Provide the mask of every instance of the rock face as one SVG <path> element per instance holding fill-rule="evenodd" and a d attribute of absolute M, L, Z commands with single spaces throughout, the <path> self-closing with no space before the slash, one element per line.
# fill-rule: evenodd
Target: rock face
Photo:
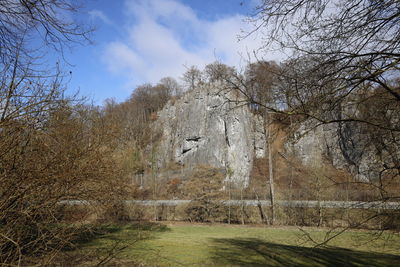
<path fill-rule="evenodd" d="M 323 161 L 329 161 L 336 169 L 344 169 L 350 172 L 356 180 L 363 181 L 372 181 L 378 179 L 381 171 L 388 168 L 387 166 L 395 166 L 400 158 L 400 150 L 396 149 L 396 143 L 381 136 L 375 139 L 372 132 L 366 131 L 365 126 L 358 123 L 348 122 L 333 123 L 316 127 L 317 122 L 311 120 L 302 123 L 294 135 L 293 139 L 286 143 L 285 148 L 297 158 L 301 160 L 304 165 L 313 166 L 321 166 Z M 396 136 L 400 141 L 400 135 Z"/>
<path fill-rule="evenodd" d="M 186 94 L 174 103 L 170 102 L 158 113 L 158 119 L 156 123 L 162 131 L 162 135 L 158 150 L 161 166 L 165 166 L 169 162 L 175 162 L 188 167 L 201 164 L 222 168 L 226 171 L 226 180 L 230 180 L 239 186 L 247 187 L 254 157 L 264 157 L 266 144 L 264 124 L 262 118 L 253 114 L 243 100 L 235 96 L 234 92 L 225 90 L 222 82 L 204 85 Z"/>
<path fill-rule="evenodd" d="M 228 91 L 222 82 L 209 84 L 205 84 L 190 92 L 174 102 L 170 101 L 158 114 L 158 119 L 155 123 L 162 134 L 161 140 L 158 146 L 158 162 L 160 167 L 165 166 L 172 161 L 190 169 L 199 164 L 220 168 L 226 172 L 226 181 L 232 181 L 238 186 L 247 187 L 254 158 L 264 158 L 266 148 L 266 128 L 262 117 L 256 115 L 250 111 L 245 100 L 235 95 L 235 90 Z M 379 133 L 372 133 L 359 123 L 348 122 L 334 123 L 318 126 L 316 121 L 309 119 L 300 124 L 294 134 L 294 138 L 289 138 L 284 146 L 285 150 L 301 160 L 304 165 L 321 167 L 324 162 L 330 162 L 335 168 L 348 170 L 358 180 L 373 180 L 378 178 L 380 171 L 391 166 L 396 166 L 400 160 L 400 150 L 398 146 L 400 142 L 400 133 L 395 136 L 397 143 L 381 137 Z M 344 109 L 333 111 L 325 116 L 344 116 L 353 112 L 358 112 L 350 102 Z"/>

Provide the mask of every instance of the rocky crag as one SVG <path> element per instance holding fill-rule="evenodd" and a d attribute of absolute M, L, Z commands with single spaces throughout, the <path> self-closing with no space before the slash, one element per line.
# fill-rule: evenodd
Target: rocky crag
<path fill-rule="evenodd" d="M 399 166 L 400 154 L 400 137 L 399 133 L 391 133 L 390 137 L 383 136 L 378 132 L 372 132 L 366 129 L 365 125 L 359 123 L 349 122 L 341 122 L 316 126 L 318 122 L 311 120 L 307 120 L 301 124 L 294 134 L 294 138 L 290 139 L 285 145 L 285 148 L 305 165 L 310 166 L 323 166 L 323 163 L 331 163 L 335 168 L 348 171 L 357 181 L 375 181 L 388 170 L 394 169 L 392 166 Z"/>
<path fill-rule="evenodd" d="M 158 161 L 160 168 L 171 162 L 177 163 L 186 168 L 191 168 L 196 165 L 202 164 L 220 168 L 225 171 L 227 181 L 231 181 L 240 186 L 246 187 L 249 183 L 250 175 L 253 165 L 254 159 L 265 157 L 267 133 L 267 124 L 262 117 L 251 112 L 245 100 L 239 96 L 232 90 L 227 90 L 223 83 L 204 84 L 195 90 L 188 92 L 175 101 L 170 101 L 158 114 L 158 118 L 155 124 L 162 134 L 158 149 Z M 293 155 L 305 165 L 322 167 L 324 163 L 332 164 L 335 168 L 346 170 L 359 180 L 375 180 L 378 176 L 380 171 L 387 166 L 393 165 L 393 158 L 400 158 L 400 149 L 394 148 L 394 152 L 386 151 L 389 146 L 372 140 L 370 134 L 366 133 L 362 125 L 353 123 L 338 123 L 316 126 L 317 122 L 309 119 L 300 124 L 285 144 L 281 152 Z M 335 112 L 335 116 L 342 114 L 340 110 Z"/>
<path fill-rule="evenodd" d="M 221 82 L 211 84 L 205 84 L 183 96 L 174 102 L 170 101 L 158 114 L 157 127 L 161 128 L 162 136 L 158 147 L 160 163 L 163 167 L 169 162 L 174 162 L 186 167 L 202 164 L 224 169 L 226 173 L 226 179 L 244 187 L 248 185 L 254 157 L 264 157 L 266 142 L 266 134 L 262 117 L 253 114 L 249 109 L 244 99 L 237 96 L 234 91 L 222 90 L 224 86 Z"/>

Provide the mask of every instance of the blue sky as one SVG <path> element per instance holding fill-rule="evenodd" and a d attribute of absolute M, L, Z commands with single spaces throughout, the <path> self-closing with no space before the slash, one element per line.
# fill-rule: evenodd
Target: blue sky
<path fill-rule="evenodd" d="M 75 46 L 71 51 L 66 53 L 66 59 L 72 65 L 67 68 L 73 72 L 68 87 L 71 92 L 79 90 L 81 95 L 87 96 L 93 100 L 95 104 L 100 104 L 107 98 L 114 98 L 118 101 L 123 101 L 130 95 L 136 86 L 147 82 L 156 83 L 163 77 L 170 76 L 178 79 L 188 66 L 195 65 L 201 68 L 205 65 L 216 60 L 241 68 L 245 66 L 248 55 L 261 46 L 261 40 L 255 35 L 238 42 L 238 37 L 242 30 L 250 30 L 252 26 L 244 22 L 246 15 L 252 12 L 256 4 L 257 0 L 100 0 L 91 0 L 86 2 L 85 13 L 81 20 L 94 24 L 97 28 L 92 37 L 94 44 L 87 46 Z M 270 54 L 267 59 L 279 59 L 278 55 Z"/>

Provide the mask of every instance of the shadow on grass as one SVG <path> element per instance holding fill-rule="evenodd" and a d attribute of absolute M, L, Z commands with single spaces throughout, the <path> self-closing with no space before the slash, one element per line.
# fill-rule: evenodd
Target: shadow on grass
<path fill-rule="evenodd" d="M 70 227 L 74 232 L 73 237 L 69 245 L 65 246 L 63 250 L 63 254 L 57 260 L 60 266 L 105 266 L 109 265 L 124 266 L 137 266 L 136 262 L 120 257 L 126 250 L 133 247 L 137 242 L 154 238 L 156 233 L 170 231 L 167 226 L 159 224 L 147 222 L 136 223 L 100 225 L 86 225 L 78 227 Z"/>
<path fill-rule="evenodd" d="M 137 223 L 132 223 L 126 226 L 126 229 L 141 231 L 161 232 L 165 232 L 170 231 L 170 227 L 169 229 L 168 226 L 161 224 L 150 222 L 139 222 Z"/>
<path fill-rule="evenodd" d="M 215 246 L 213 253 L 212 259 L 216 265 L 241 266 L 378 266 L 397 266 L 400 262 L 400 256 L 378 253 L 363 252 L 347 249 L 333 247 L 323 248 L 309 248 L 298 246 L 292 246 L 266 242 L 259 239 L 212 239 Z"/>
<path fill-rule="evenodd" d="M 105 238 L 109 240 L 121 240 L 125 238 L 125 235 L 121 232 L 128 233 L 129 239 L 139 240 L 148 239 L 152 237 L 152 233 L 171 231 L 166 225 L 164 225 L 148 222 L 137 222 L 139 223 L 119 224 L 93 225 L 85 225 L 74 229 L 75 235 L 71 242 L 76 249 L 76 246 L 81 246 L 100 239 Z"/>

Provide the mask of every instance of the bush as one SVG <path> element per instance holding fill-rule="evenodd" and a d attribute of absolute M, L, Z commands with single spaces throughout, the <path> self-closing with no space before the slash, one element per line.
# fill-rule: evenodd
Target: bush
<path fill-rule="evenodd" d="M 194 200 L 193 202 L 192 200 L 185 210 L 185 213 L 189 221 L 194 222 L 214 222 L 218 220 L 224 212 L 225 207 L 221 205 L 221 203 L 209 200 Z"/>
<path fill-rule="evenodd" d="M 126 222 L 130 221 L 130 218 L 127 206 L 123 201 L 115 201 L 108 204 L 107 204 L 103 207 L 103 211 L 99 219 L 99 222 L 115 223 Z"/>

